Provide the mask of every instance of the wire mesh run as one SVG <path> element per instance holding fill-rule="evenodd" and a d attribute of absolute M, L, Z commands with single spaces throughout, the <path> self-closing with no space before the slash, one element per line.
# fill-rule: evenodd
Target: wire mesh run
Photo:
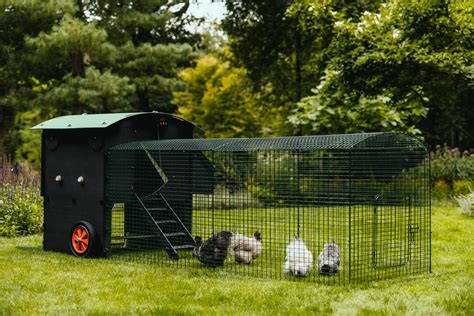
<path fill-rule="evenodd" d="M 212 269 L 224 269 L 247 275 L 335 284 L 357 283 L 427 272 L 431 270 L 431 236 L 429 164 L 426 146 L 416 139 L 401 133 L 372 133 L 365 134 L 254 139 L 187 139 L 135 142 L 115 146 L 108 153 L 106 177 L 107 245 L 112 256 L 160 264 Z"/>

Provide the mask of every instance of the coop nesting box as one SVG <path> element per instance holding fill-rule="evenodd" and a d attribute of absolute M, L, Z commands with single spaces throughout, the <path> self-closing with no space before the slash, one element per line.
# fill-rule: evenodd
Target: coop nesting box
<path fill-rule="evenodd" d="M 173 115 L 154 112 L 149 113 L 86 114 L 65 116 L 51 119 L 32 128 L 42 130 L 42 148 L 41 193 L 44 198 L 44 250 L 71 252 L 79 256 L 103 256 L 107 254 L 108 248 L 106 241 L 110 231 L 106 225 L 105 196 L 107 153 L 112 146 L 123 143 L 141 140 L 160 140 L 193 137 L 194 125 Z M 128 176 L 131 170 L 122 170 Z"/>

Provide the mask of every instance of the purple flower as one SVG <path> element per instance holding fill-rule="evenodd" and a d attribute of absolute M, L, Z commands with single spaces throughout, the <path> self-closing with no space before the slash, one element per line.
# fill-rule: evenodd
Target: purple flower
<path fill-rule="evenodd" d="M 9 199 L 15 198 L 15 194 L 19 198 L 30 196 L 35 196 L 39 197 L 39 177 L 37 173 L 29 163 L 20 163 L 22 162 L 13 163 L 12 159 L 8 156 L 0 156 L 0 161 L 2 164 L 0 168 L 0 190 L 1 194 Z"/>

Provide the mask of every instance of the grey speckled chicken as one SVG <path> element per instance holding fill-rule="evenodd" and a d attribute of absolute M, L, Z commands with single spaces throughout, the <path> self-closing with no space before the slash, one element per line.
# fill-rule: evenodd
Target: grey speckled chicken
<path fill-rule="evenodd" d="M 330 275 L 336 273 L 340 270 L 340 250 L 338 245 L 333 241 L 332 242 L 324 244 L 323 250 L 321 252 L 318 257 L 318 272 L 323 275 Z"/>

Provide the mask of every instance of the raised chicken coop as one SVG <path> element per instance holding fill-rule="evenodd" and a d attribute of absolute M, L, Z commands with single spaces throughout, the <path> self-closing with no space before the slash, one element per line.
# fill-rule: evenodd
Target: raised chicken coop
<path fill-rule="evenodd" d="M 185 266 L 207 269 L 223 269 L 246 275 L 320 282 L 330 284 L 347 284 L 416 274 L 431 271 L 431 235 L 429 161 L 425 144 L 417 139 L 401 132 L 247 139 L 179 139 L 136 141 L 113 146 L 108 150 L 105 172 L 105 244 L 111 257 L 141 261 L 167 266 Z"/>

